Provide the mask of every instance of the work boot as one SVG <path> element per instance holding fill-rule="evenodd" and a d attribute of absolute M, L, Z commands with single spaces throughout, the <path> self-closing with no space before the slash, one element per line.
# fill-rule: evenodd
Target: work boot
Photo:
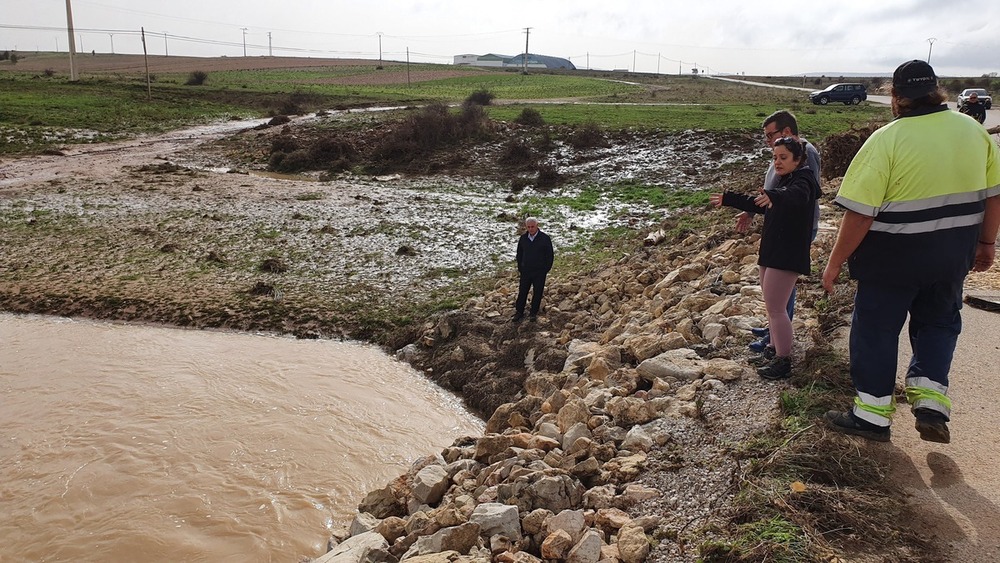
<path fill-rule="evenodd" d="M 915 427 L 919 433 L 922 440 L 926 441 L 946 444 L 950 443 L 950 432 L 947 425 L 948 420 L 942 413 L 926 408 L 918 408 L 913 410 L 916 418 Z"/>
<path fill-rule="evenodd" d="M 770 363 L 775 358 L 776 354 L 775 348 L 769 346 L 764 348 L 760 355 L 749 359 L 747 362 L 756 367 L 762 367 Z"/>
<path fill-rule="evenodd" d="M 791 377 L 791 364 L 790 357 L 785 356 L 783 357 L 775 357 L 767 364 L 757 369 L 758 375 L 764 379 L 773 381 L 787 379 Z"/>
<path fill-rule="evenodd" d="M 886 442 L 890 441 L 891 435 L 891 429 L 888 427 L 881 427 L 858 418 L 853 412 L 847 411 L 837 411 L 831 410 L 825 414 L 824 419 L 827 426 L 832 430 L 842 433 L 860 436 L 869 440 L 881 442 Z"/>
<path fill-rule="evenodd" d="M 521 322 L 524 317 L 523 313 L 517 313 L 511 317 L 510 322 L 514 323 L 518 323 Z"/>

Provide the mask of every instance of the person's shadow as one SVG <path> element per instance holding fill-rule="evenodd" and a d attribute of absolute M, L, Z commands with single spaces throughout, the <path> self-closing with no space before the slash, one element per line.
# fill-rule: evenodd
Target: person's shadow
<path fill-rule="evenodd" d="M 928 487 L 910 457 L 901 449 L 893 447 L 887 450 L 896 482 L 909 490 L 918 501 L 910 503 L 915 512 L 913 516 L 924 521 L 928 533 L 945 542 L 968 541 L 981 545 L 985 542 L 994 543 L 1000 536 L 1000 507 L 965 482 L 959 465 L 946 454 L 939 452 L 929 452 L 926 457 L 927 465 L 932 473 Z M 957 511 L 967 522 L 967 526 L 963 526 L 951 515 Z M 952 514 L 947 511 L 946 506 L 951 508 Z"/>
<path fill-rule="evenodd" d="M 995 503 L 983 496 L 974 488 L 968 485 L 963 478 L 961 470 L 957 463 L 944 453 L 930 451 L 927 455 L 927 463 L 932 472 L 930 487 L 941 499 L 963 515 L 975 527 L 978 540 L 989 539 L 995 542 L 1000 534 L 1000 508 Z"/>

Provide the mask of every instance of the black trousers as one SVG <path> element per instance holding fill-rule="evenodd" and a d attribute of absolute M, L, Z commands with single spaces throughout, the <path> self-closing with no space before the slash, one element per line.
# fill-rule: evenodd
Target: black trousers
<path fill-rule="evenodd" d="M 544 286 L 547 273 L 543 272 L 539 273 L 534 273 L 529 272 L 520 274 L 519 291 L 515 306 L 516 313 L 520 316 L 524 314 L 529 289 L 533 290 L 530 311 L 530 315 L 534 316 L 539 312 L 544 290 Z"/>

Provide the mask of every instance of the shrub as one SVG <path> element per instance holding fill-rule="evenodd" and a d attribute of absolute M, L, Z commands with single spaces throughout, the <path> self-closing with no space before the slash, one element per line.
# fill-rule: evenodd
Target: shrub
<path fill-rule="evenodd" d="M 574 130 L 566 141 L 577 150 L 589 148 L 602 147 L 608 146 L 609 144 L 602 129 L 594 122 L 587 122 L 582 126 Z"/>
<path fill-rule="evenodd" d="M 11 54 L 10 51 L 6 50 L 1 53 L 0 54 L 0 61 L 10 60 L 9 59 Z"/>
<path fill-rule="evenodd" d="M 191 86 L 199 86 L 204 84 L 208 77 L 207 72 L 201 71 L 192 71 L 184 85 Z"/>
<path fill-rule="evenodd" d="M 304 106 L 310 101 L 310 97 L 306 94 L 301 92 L 294 92 L 279 103 L 278 114 L 291 115 L 300 115 L 304 113 Z"/>
<path fill-rule="evenodd" d="M 499 162 L 511 165 L 521 165 L 529 163 L 533 161 L 535 156 L 532 148 L 526 143 L 519 139 L 512 139 L 504 144 L 501 154 L 499 158 Z"/>
<path fill-rule="evenodd" d="M 305 170 L 325 170 L 331 172 L 341 171 L 350 168 L 357 154 L 355 147 L 349 142 L 334 136 L 322 138 L 310 144 L 308 148 L 302 148 L 297 139 L 288 135 L 280 135 L 272 141 L 270 158 L 268 168 L 273 171 L 285 173 L 297 172 Z"/>
<path fill-rule="evenodd" d="M 20 58 L 16 53 L 10 53 L 9 58 L 9 59 L 12 64 L 16 64 Z"/>
<path fill-rule="evenodd" d="M 299 144 L 297 139 L 289 135 L 281 135 L 272 139 L 271 148 L 272 154 L 278 152 L 289 153 L 300 148 Z"/>
<path fill-rule="evenodd" d="M 328 169 L 332 166 L 339 170 L 346 168 L 350 161 L 356 157 L 357 152 L 353 144 L 345 140 L 333 136 L 329 136 L 318 140 L 309 147 L 309 154 L 312 160 L 323 167 Z"/>
<path fill-rule="evenodd" d="M 550 164 L 545 164 L 538 167 L 538 173 L 536 181 L 536 188 L 541 189 L 550 189 L 558 186 L 562 182 L 562 177 L 555 166 Z"/>
<path fill-rule="evenodd" d="M 383 138 L 373 151 L 371 156 L 378 170 L 386 170 L 401 165 L 407 165 L 419 158 L 427 155 L 442 147 L 449 146 L 468 139 L 489 138 L 491 131 L 490 122 L 481 106 L 466 104 L 458 115 L 452 114 L 446 106 L 438 102 L 427 106 L 415 114 L 402 121 L 398 126 Z"/>
<path fill-rule="evenodd" d="M 312 161 L 307 150 L 303 149 L 296 149 L 289 153 L 277 152 L 272 154 L 269 163 L 269 168 L 274 171 L 278 172 L 287 173 L 302 171 L 310 168 Z"/>
<path fill-rule="evenodd" d="M 515 120 L 516 123 L 526 126 L 532 127 L 541 126 L 545 124 L 540 112 L 533 108 L 524 108 Z"/>
<path fill-rule="evenodd" d="M 490 105 L 495 96 L 494 94 L 485 89 L 481 89 L 474 92 L 467 97 L 463 105 L 474 105 L 483 106 Z"/>
<path fill-rule="evenodd" d="M 50 78 L 54 76 L 55 72 L 52 68 L 48 68 L 43 71 L 43 75 Z"/>
<path fill-rule="evenodd" d="M 865 126 L 853 128 L 845 132 L 828 136 L 822 143 L 821 152 L 823 159 L 822 174 L 824 178 L 836 178 L 844 175 L 849 165 L 858 151 L 871 134 L 882 125 L 878 123 L 872 123 Z"/>

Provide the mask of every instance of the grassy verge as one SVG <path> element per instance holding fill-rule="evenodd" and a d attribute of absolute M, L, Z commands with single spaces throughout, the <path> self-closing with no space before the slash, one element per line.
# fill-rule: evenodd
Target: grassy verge
<path fill-rule="evenodd" d="M 890 116 L 888 108 L 871 105 L 816 109 L 793 103 L 784 104 L 747 102 L 742 104 L 730 103 L 694 104 L 613 104 L 609 103 L 583 104 L 537 104 L 511 105 L 488 107 L 490 118 L 502 121 L 514 121 L 526 107 L 538 111 L 545 123 L 560 125 L 580 125 L 591 122 L 613 129 L 629 128 L 677 132 L 691 129 L 711 131 L 757 131 L 766 117 L 778 109 L 787 108 L 797 115 L 801 133 L 809 139 L 821 140 L 828 135 L 877 120 L 887 120 Z"/>
<path fill-rule="evenodd" d="M 75 82 L 8 70 L 0 76 L 0 129 L 8 139 L 0 153 L 17 154 L 37 152 L 65 143 L 87 143 L 147 132 L 156 132 L 211 120 L 307 112 L 316 110 L 373 105 L 406 105 L 439 102 L 457 103 L 476 91 L 487 90 L 503 101 L 584 99 L 606 103 L 573 103 L 501 105 L 489 108 L 490 117 L 500 120 L 514 120 L 526 106 L 538 110 L 546 123 L 572 125 L 591 123 L 614 129 L 635 128 L 680 131 L 691 129 L 715 131 L 756 130 L 765 116 L 782 107 L 799 112 L 804 134 L 818 140 L 833 132 L 887 117 L 887 109 L 871 105 L 837 108 L 816 108 L 802 104 L 794 92 L 717 81 L 664 77 L 645 85 L 577 75 L 493 72 L 412 83 L 369 84 L 337 83 L 346 77 L 363 78 L 378 73 L 369 66 L 325 69 L 223 71 L 210 73 L 202 86 L 186 86 L 187 75 L 173 73 L 157 76 L 149 96 L 143 75 L 137 73 L 95 76 Z M 415 64 L 416 69 L 455 68 Z"/>

